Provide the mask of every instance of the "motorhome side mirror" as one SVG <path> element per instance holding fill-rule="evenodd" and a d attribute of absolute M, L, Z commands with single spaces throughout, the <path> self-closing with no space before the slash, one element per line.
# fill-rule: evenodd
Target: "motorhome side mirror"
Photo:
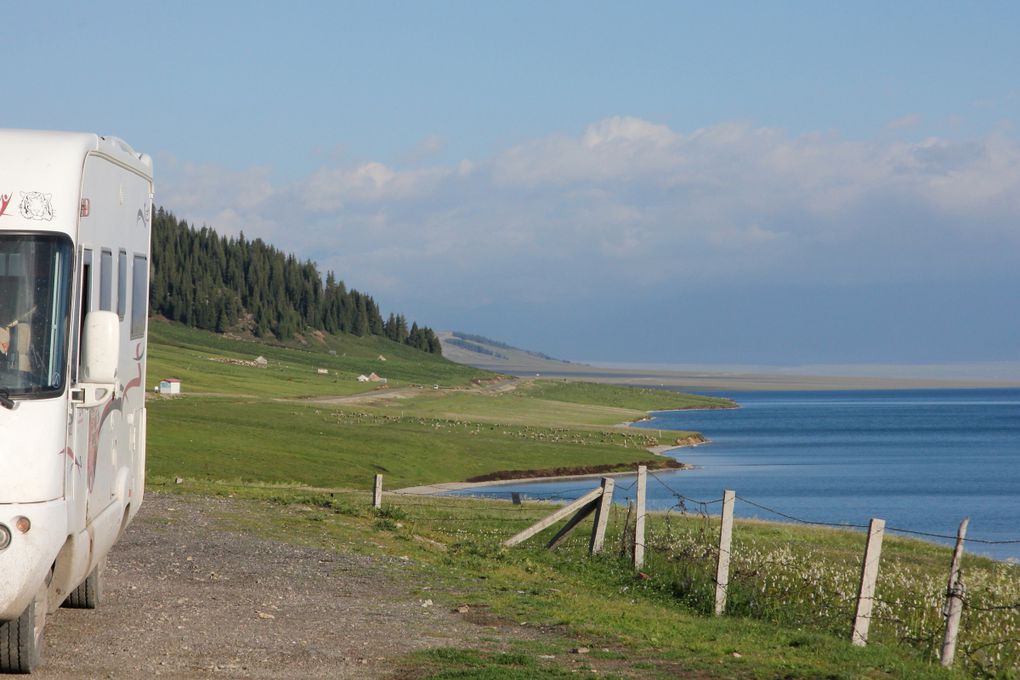
<path fill-rule="evenodd" d="M 115 385 L 117 378 L 117 370 L 119 355 L 119 316 L 111 311 L 93 311 L 86 314 L 82 343 L 82 382 Z"/>

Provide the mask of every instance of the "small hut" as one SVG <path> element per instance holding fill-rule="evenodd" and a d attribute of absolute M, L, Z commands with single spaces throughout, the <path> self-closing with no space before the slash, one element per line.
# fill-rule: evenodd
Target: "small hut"
<path fill-rule="evenodd" d="M 168 378 L 160 381 L 158 388 L 159 394 L 172 395 L 177 395 L 181 393 L 181 380 L 174 378 Z"/>

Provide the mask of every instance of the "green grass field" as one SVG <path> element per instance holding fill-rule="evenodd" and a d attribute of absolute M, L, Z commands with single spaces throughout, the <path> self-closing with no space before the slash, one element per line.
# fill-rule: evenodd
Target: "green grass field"
<path fill-rule="evenodd" d="M 384 473 L 387 488 L 466 479 L 495 471 L 561 467 L 578 467 L 616 463 L 635 465 L 652 457 L 641 445 L 660 442 L 640 433 L 490 424 L 463 419 L 440 419 L 387 413 L 393 409 L 345 409 L 285 401 L 204 397 L 155 400 L 149 406 L 149 449 L 148 472 L 150 476 L 295 483 L 319 487 L 364 487 L 376 473 Z"/>
<path fill-rule="evenodd" d="M 682 433 L 625 429 L 613 426 L 642 417 L 646 413 L 634 404 L 648 400 L 643 391 L 607 386 L 592 386 L 593 393 L 605 391 L 598 406 L 567 402 L 558 387 L 556 399 L 544 399 L 534 385 L 524 387 L 538 396 L 517 396 L 515 391 L 486 391 L 473 383 L 496 379 L 494 374 L 458 365 L 379 338 L 339 337 L 297 346 L 270 345 L 227 338 L 165 322 L 151 322 L 149 386 L 170 375 L 182 379 L 183 397 L 149 399 L 148 473 L 154 478 L 191 477 L 262 482 L 283 482 L 321 487 L 361 487 L 379 472 L 385 474 L 387 487 L 461 480 L 489 473 L 535 469 L 574 468 L 618 464 L 631 467 L 652 457 L 644 447 L 673 443 Z M 382 398 L 365 403 L 321 402 L 315 400 L 359 394 L 378 395 Z M 375 372 L 392 378 L 385 388 L 356 381 L 357 374 Z M 700 398 L 664 393 L 662 405 L 673 406 L 698 402 Z M 269 361 L 266 369 L 229 363 L 222 360 L 250 361 L 261 355 Z M 327 368 L 329 375 L 318 375 L 317 368 Z"/>

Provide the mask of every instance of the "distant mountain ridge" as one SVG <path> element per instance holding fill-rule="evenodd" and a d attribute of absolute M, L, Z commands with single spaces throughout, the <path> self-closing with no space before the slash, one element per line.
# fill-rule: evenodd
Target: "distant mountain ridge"
<path fill-rule="evenodd" d="M 870 367 L 875 373 L 850 374 L 845 367 L 828 367 L 833 373 L 810 372 L 808 367 L 770 367 L 739 365 L 732 366 L 685 364 L 656 365 L 638 364 L 591 364 L 558 360 L 540 352 L 525 350 L 483 336 L 456 331 L 441 331 L 437 333 L 445 358 L 458 363 L 507 375 L 548 378 L 660 388 L 680 388 L 686 391 L 807 390 L 856 390 L 1008 387 L 1016 385 L 1020 363 L 1015 363 L 1013 374 L 1008 371 L 1008 363 L 989 365 L 986 372 L 992 376 L 1004 376 L 999 380 L 984 378 L 955 378 L 951 375 L 926 379 L 925 373 L 882 377 L 876 367 Z"/>
<path fill-rule="evenodd" d="M 450 331 L 453 338 L 464 343 L 475 343 L 475 347 L 487 351 L 482 345 L 488 345 L 502 349 L 523 352 L 541 359 L 551 361 L 561 361 L 564 363 L 572 363 L 565 360 L 560 360 L 543 353 L 520 348 L 475 334 L 470 334 L 458 331 Z"/>
<path fill-rule="evenodd" d="M 524 349 L 480 335 L 457 331 L 438 331 L 437 335 L 442 346 L 443 356 L 455 362 L 506 373 L 534 373 L 578 365 L 568 361 L 555 358 L 541 352 Z"/>

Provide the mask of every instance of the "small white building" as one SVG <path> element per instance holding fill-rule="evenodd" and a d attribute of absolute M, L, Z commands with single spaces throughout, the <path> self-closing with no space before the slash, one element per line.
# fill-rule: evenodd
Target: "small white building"
<path fill-rule="evenodd" d="M 174 378 L 160 380 L 158 390 L 160 394 L 173 395 L 181 394 L 181 380 Z"/>
<path fill-rule="evenodd" d="M 317 374 L 322 375 L 328 375 L 329 371 L 325 368 L 317 368 Z"/>
<path fill-rule="evenodd" d="M 363 374 L 357 377 L 358 382 L 369 382 L 371 378 Z"/>

